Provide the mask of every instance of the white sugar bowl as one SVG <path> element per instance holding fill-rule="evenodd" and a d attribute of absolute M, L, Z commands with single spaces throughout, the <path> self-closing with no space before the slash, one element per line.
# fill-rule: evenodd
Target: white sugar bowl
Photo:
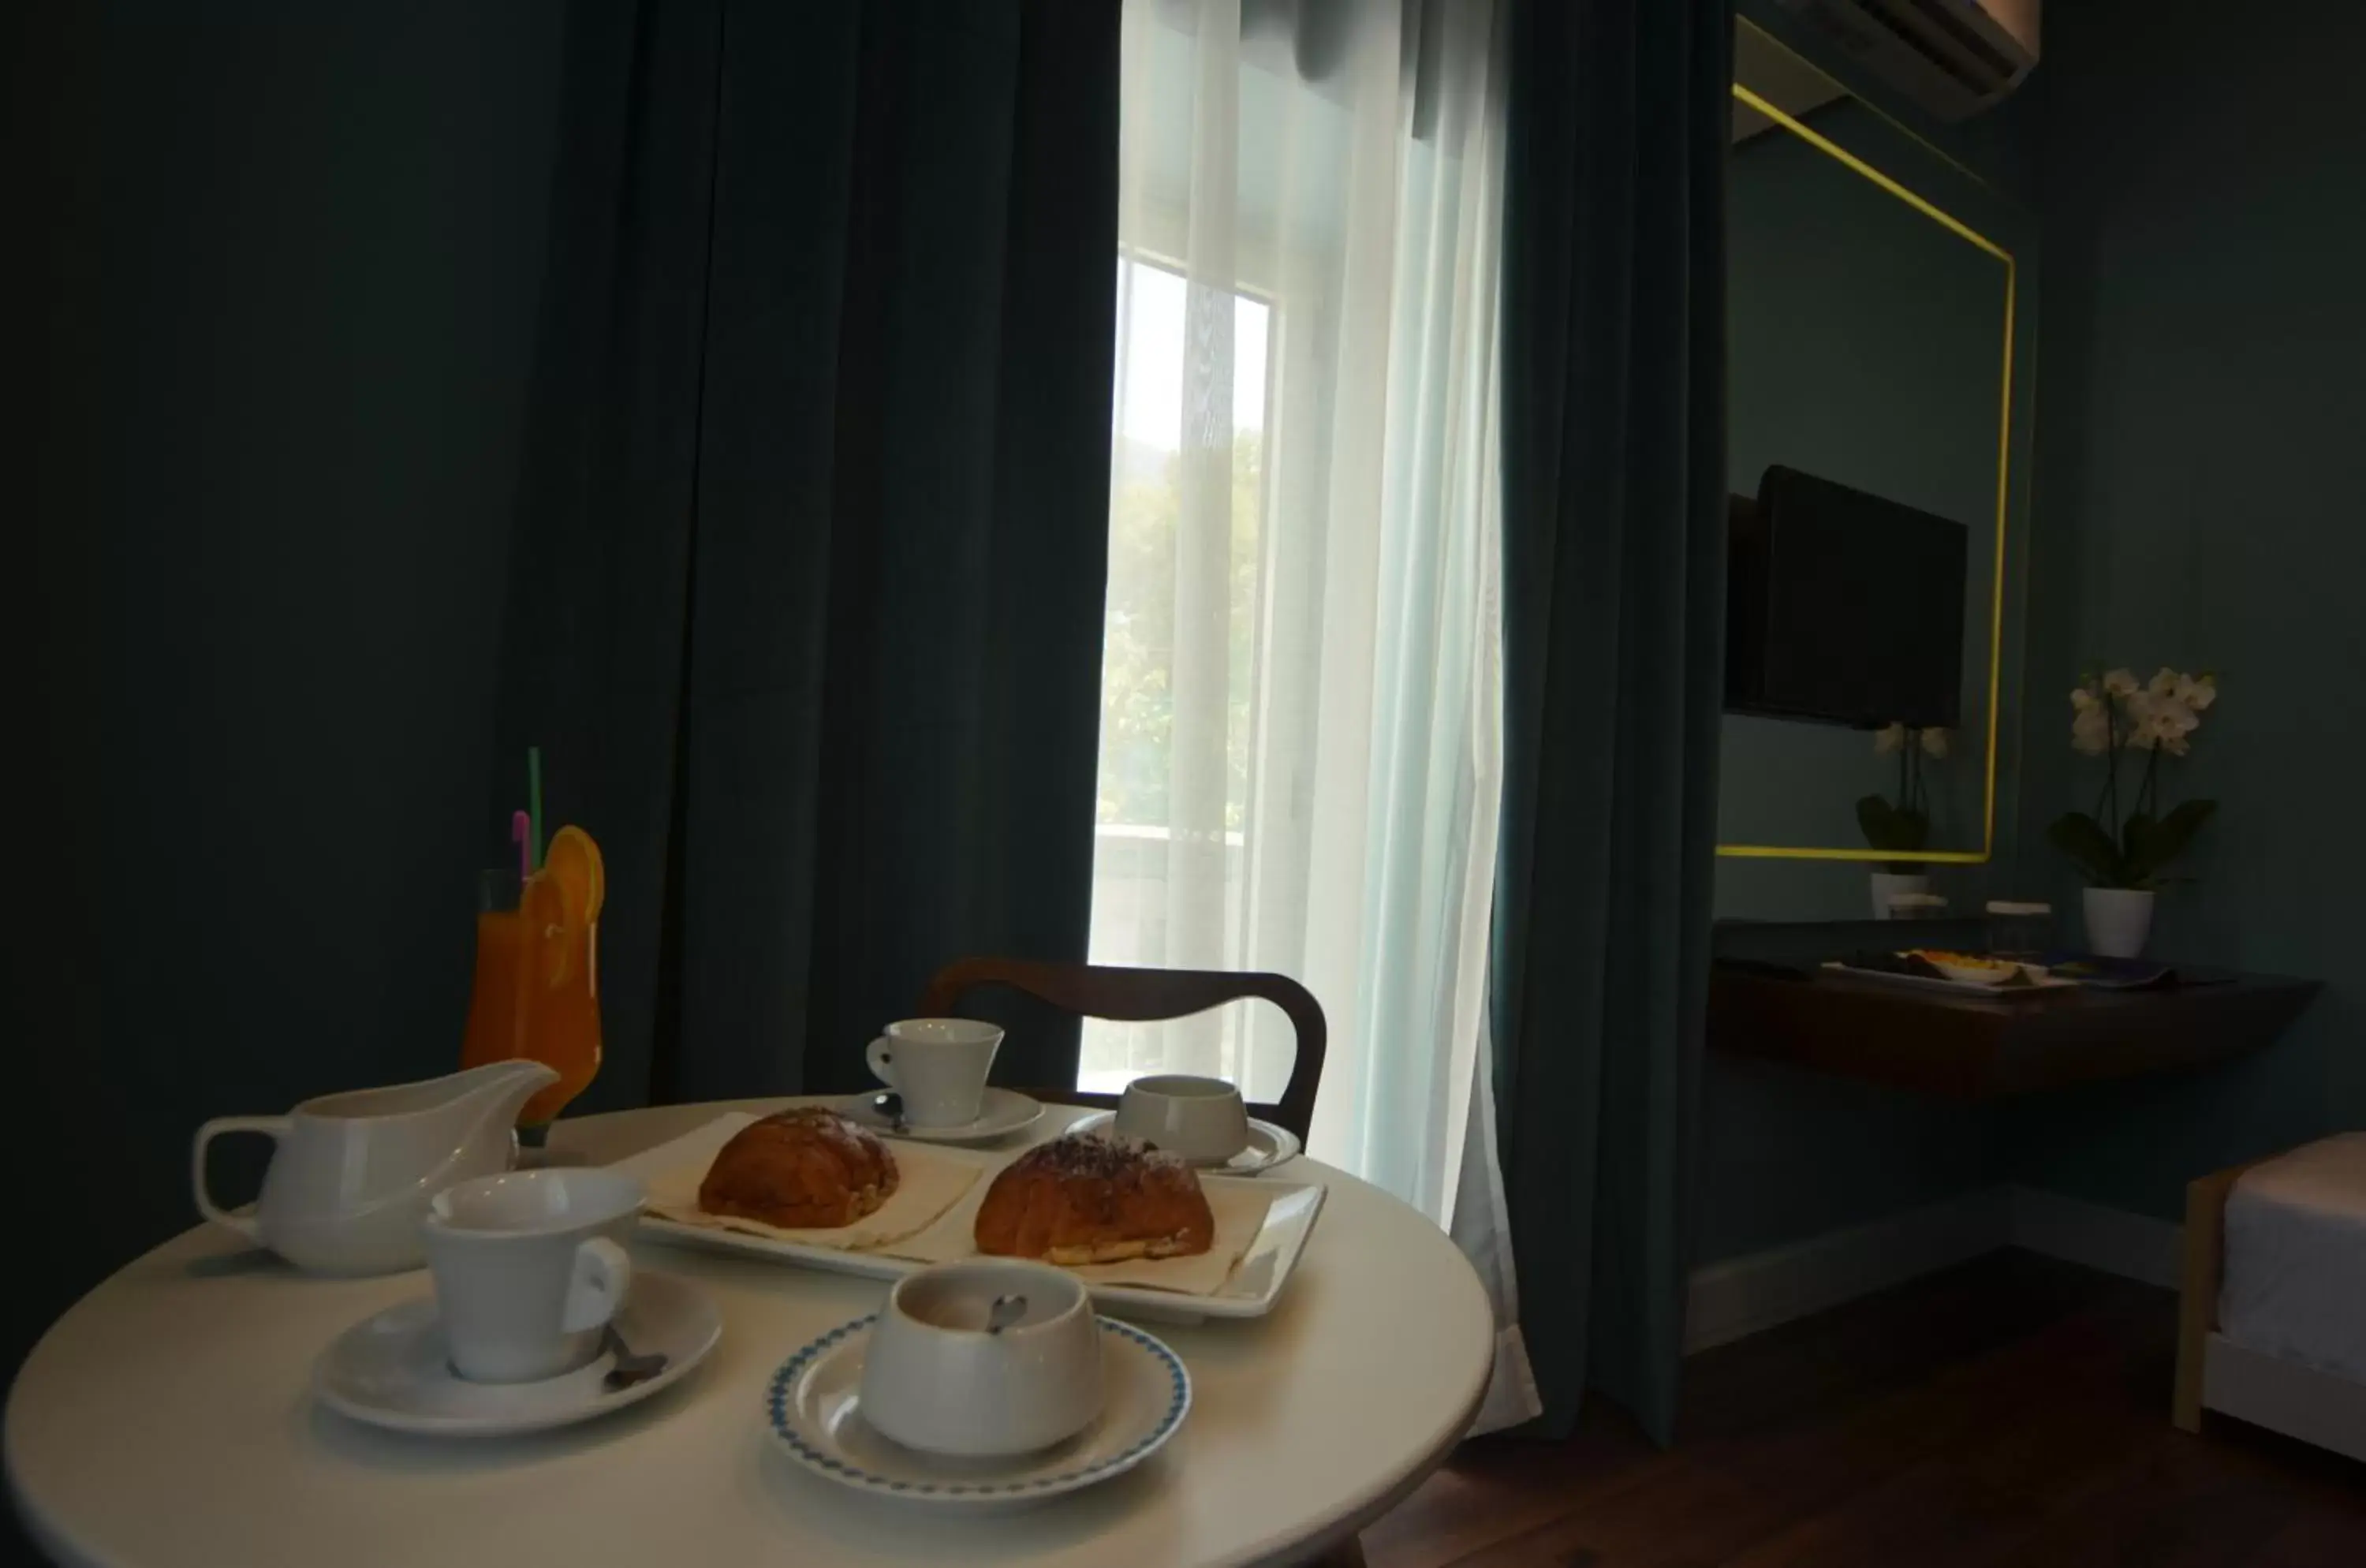
<path fill-rule="evenodd" d="M 1123 1137 L 1140 1140 L 1199 1165 L 1221 1165 L 1241 1152 L 1249 1143 L 1250 1128 L 1241 1090 L 1224 1079 L 1188 1075 L 1156 1075 L 1135 1079 L 1125 1087 L 1114 1116 L 1114 1130 Z"/>

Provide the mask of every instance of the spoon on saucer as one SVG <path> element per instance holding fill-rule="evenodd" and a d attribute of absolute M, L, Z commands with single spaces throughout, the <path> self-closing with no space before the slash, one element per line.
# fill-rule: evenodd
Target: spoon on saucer
<path fill-rule="evenodd" d="M 619 1392 L 659 1375 L 669 1363 L 669 1357 L 662 1353 L 637 1353 L 631 1350 L 612 1322 L 603 1328 L 603 1344 L 614 1356 L 613 1365 L 603 1379 L 603 1388 L 609 1392 Z"/>
<path fill-rule="evenodd" d="M 893 1091 L 884 1091 L 873 1096 L 870 1104 L 873 1112 L 891 1123 L 891 1132 L 899 1134 L 909 1132 L 900 1094 Z"/>

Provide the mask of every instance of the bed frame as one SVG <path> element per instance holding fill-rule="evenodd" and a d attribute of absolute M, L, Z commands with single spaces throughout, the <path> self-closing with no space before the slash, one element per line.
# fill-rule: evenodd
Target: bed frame
<path fill-rule="evenodd" d="M 2225 1258 L 2225 1204 L 2237 1179 L 2259 1160 L 2200 1178 L 2188 1186 L 2173 1423 L 2186 1431 L 2199 1433 L 2205 1407 L 2366 1462 L 2366 1383 L 2237 1346 L 2219 1332 L 2218 1304 Z"/>

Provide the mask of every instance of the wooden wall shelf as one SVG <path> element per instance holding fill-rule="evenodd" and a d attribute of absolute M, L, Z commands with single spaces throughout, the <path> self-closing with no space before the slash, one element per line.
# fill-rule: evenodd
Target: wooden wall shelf
<path fill-rule="evenodd" d="M 1766 1059 L 1960 1100 L 1984 1101 L 2095 1082 L 2188 1069 L 2264 1047 L 2297 1017 L 2321 987 L 2317 981 L 2258 976 L 2135 991 L 2077 989 L 1997 999 L 1920 990 L 1823 973 L 1800 979 L 1721 964 L 1712 971 L 1707 1040 L 1711 1050 Z"/>

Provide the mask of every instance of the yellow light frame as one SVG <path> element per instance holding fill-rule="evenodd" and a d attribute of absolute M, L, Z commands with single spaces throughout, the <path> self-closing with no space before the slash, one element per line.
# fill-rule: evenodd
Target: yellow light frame
<path fill-rule="evenodd" d="M 1737 82 L 1730 86 L 1733 97 L 1972 244 L 2002 262 L 2005 271 L 2001 405 L 1998 441 L 1995 541 L 1985 763 L 1982 847 L 1977 851 L 1882 851 L 1871 849 L 1718 844 L 1716 852 L 1720 857 L 1849 862 L 1907 862 L 1952 864 L 1981 864 L 1992 859 L 1995 840 L 1997 772 L 2003 646 L 2016 295 L 2016 261 L 2009 250 Z"/>

